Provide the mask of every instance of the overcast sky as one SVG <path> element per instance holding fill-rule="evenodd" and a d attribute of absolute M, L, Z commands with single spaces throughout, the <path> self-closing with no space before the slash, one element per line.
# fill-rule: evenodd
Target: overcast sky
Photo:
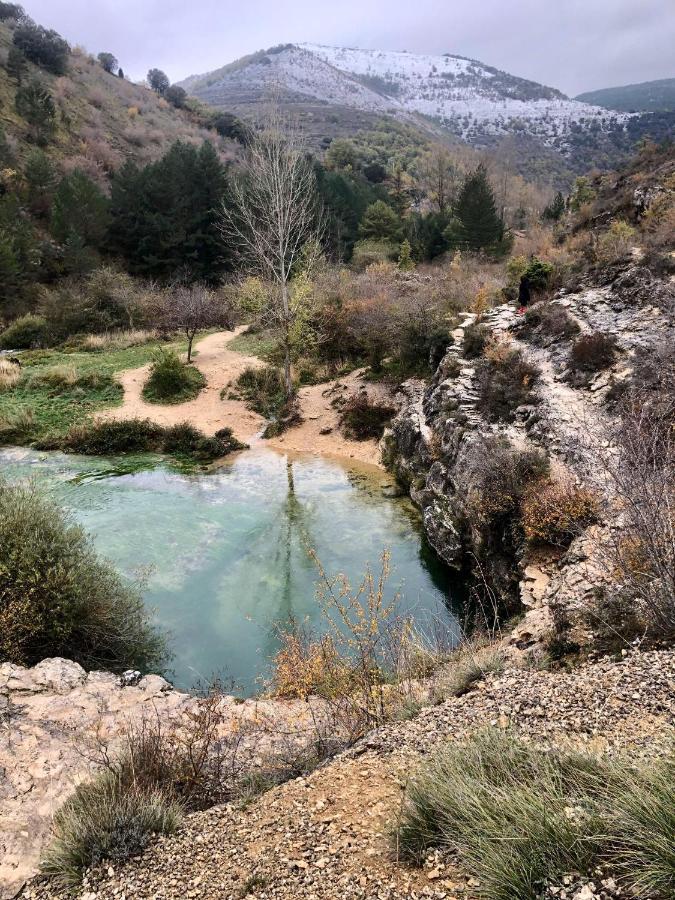
<path fill-rule="evenodd" d="M 84 45 L 90 52 L 113 51 L 130 77 L 142 79 L 150 66 L 164 69 L 172 80 L 214 69 L 244 54 L 279 43 L 308 41 L 343 46 L 465 55 L 523 77 L 557 87 L 571 95 L 590 89 L 675 76 L 675 0 L 329 0 L 117 0 L 25 0 L 24 8 L 36 21 L 60 31 L 71 43 Z"/>

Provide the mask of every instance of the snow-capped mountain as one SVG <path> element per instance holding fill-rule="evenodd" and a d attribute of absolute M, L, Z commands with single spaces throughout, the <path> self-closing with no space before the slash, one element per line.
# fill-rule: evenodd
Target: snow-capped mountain
<path fill-rule="evenodd" d="M 188 92 L 213 105 L 242 113 L 273 91 L 282 93 L 285 102 L 316 107 L 330 106 L 410 120 L 425 117 L 475 145 L 482 146 L 501 136 L 511 134 L 537 138 L 542 144 L 564 153 L 571 133 L 590 130 L 597 134 L 617 127 L 626 115 L 568 98 L 558 90 L 519 78 L 474 60 L 448 54 L 439 56 L 402 52 L 340 48 L 310 44 L 286 44 L 253 54 L 206 75 L 190 77 L 181 84 Z"/>
<path fill-rule="evenodd" d="M 302 48 L 342 72 L 365 83 L 375 91 L 387 97 L 397 109 L 419 113 L 436 120 L 455 133 L 469 140 L 485 134 L 500 134 L 524 130 L 554 144 L 573 123 L 595 124 L 596 128 L 616 121 L 620 118 L 600 107 L 569 99 L 560 91 L 509 74 L 474 60 L 448 54 L 442 56 L 424 55 L 401 52 L 339 48 L 303 43 Z"/>

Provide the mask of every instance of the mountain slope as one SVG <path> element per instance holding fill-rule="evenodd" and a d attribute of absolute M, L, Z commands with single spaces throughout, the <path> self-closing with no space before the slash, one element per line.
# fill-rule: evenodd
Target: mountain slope
<path fill-rule="evenodd" d="M 664 79 L 597 90 L 584 93 L 577 96 L 576 100 L 596 105 L 613 110 L 629 112 L 633 111 L 654 112 L 675 110 L 675 78 Z"/>
<path fill-rule="evenodd" d="M 76 47 L 69 56 L 66 74 L 58 76 L 27 61 L 23 82 L 28 83 L 36 79 L 48 89 L 56 106 L 55 130 L 44 150 L 49 158 L 61 169 L 71 171 L 76 167 L 102 185 L 106 185 L 110 175 L 127 160 L 142 164 L 158 159 L 178 140 L 198 145 L 205 139 L 212 141 L 224 159 L 233 158 L 238 148 L 232 142 L 219 136 L 209 125 L 210 112 L 195 104 L 192 109 L 177 109 L 146 87 L 135 84 L 104 71 L 95 58 Z M 16 111 L 17 80 L 11 77 L 4 63 L 12 46 L 13 24 L 0 23 L 0 133 L 4 133 L 12 148 L 13 166 L 24 161 L 35 145 L 31 140 L 27 123 Z"/>
<path fill-rule="evenodd" d="M 623 115 L 568 99 L 559 91 L 509 74 L 476 61 L 457 56 L 418 55 L 402 52 L 348 49 L 309 44 L 286 44 L 247 57 L 208 75 L 191 77 L 182 84 L 193 95 L 214 105 L 244 112 L 272 91 L 280 91 L 285 101 L 297 105 L 309 102 L 321 106 L 335 106 L 367 113 L 384 114 L 407 120 L 419 116 L 432 120 L 474 145 L 483 146 L 500 136 L 525 132 L 547 146 L 565 153 L 570 132 L 579 127 L 603 133 L 623 120 Z"/>

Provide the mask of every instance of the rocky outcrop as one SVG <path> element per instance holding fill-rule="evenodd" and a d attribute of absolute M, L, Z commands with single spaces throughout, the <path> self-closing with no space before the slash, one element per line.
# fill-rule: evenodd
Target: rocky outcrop
<path fill-rule="evenodd" d="M 443 561 L 457 569 L 473 565 L 492 590 L 532 612 L 522 632 L 527 640 L 551 622 L 543 612 L 556 603 L 581 605 L 602 577 L 598 556 L 609 535 L 608 527 L 598 527 L 574 541 L 567 552 L 534 557 L 523 547 L 509 542 L 507 534 L 487 535 L 476 527 L 476 510 L 472 504 L 482 463 L 499 446 L 543 451 L 556 469 L 563 469 L 577 479 L 592 483 L 600 492 L 607 492 L 607 480 L 599 464 L 599 448 L 606 447 L 615 420 L 605 399 L 614 385 L 630 377 L 635 353 L 675 341 L 675 285 L 659 280 L 640 263 L 618 267 L 603 284 L 586 284 L 573 294 L 562 290 L 552 301 L 573 319 L 581 333 L 602 331 L 615 337 L 618 353 L 615 365 L 577 385 L 568 372 L 569 339 L 553 338 L 532 343 L 519 336 L 522 318 L 510 304 L 490 310 L 481 321 L 495 340 L 507 340 L 539 369 L 535 403 L 519 407 L 509 424 L 487 422 L 476 407 L 477 388 L 474 363 L 461 357 L 464 331 L 476 318 L 466 313 L 453 335 L 454 340 L 429 387 L 412 380 L 402 386 L 404 405 L 384 437 L 384 459 L 421 511 L 428 539 Z"/>
<path fill-rule="evenodd" d="M 80 781 L 90 777 L 96 766 L 93 747 L 102 742 L 113 750 L 131 723 L 145 716 L 159 716 L 164 723 L 185 710 L 194 709 L 202 700 L 175 690 L 165 679 L 157 675 L 120 677 L 104 672 L 87 672 L 75 662 L 57 658 L 47 659 L 30 669 L 6 663 L 0 665 L 0 898 L 13 898 L 26 880 L 36 873 L 42 849 L 48 838 L 52 815 Z M 238 752 L 247 754 L 252 762 L 273 751 L 279 741 L 302 740 L 313 728 L 316 712 L 310 703 L 244 700 L 224 696 L 220 701 L 223 738 L 246 731 L 247 737 L 238 744 Z"/>

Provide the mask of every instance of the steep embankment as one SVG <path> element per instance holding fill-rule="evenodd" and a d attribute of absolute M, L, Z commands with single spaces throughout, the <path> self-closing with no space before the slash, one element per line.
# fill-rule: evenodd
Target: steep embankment
<path fill-rule="evenodd" d="M 387 460 L 422 512 L 428 539 L 445 562 L 459 569 L 476 562 L 475 570 L 495 594 L 515 606 L 518 598 L 529 612 L 525 624 L 515 631 L 514 640 L 525 643 L 550 625 L 549 609 L 554 603 L 582 607 L 607 574 L 604 547 L 611 535 L 613 512 L 574 539 L 566 552 L 528 548 L 508 541 L 503 534 L 478 528 L 475 501 L 485 480 L 487 464 L 499 447 L 517 451 L 542 451 L 550 460 L 552 472 L 593 487 L 611 507 L 612 497 L 607 475 L 610 430 L 617 424 L 607 399 L 610 389 L 630 377 L 636 351 L 654 349 L 675 340 L 675 288 L 638 264 L 627 264 L 604 277 L 604 285 L 590 278 L 576 293 L 560 292 L 549 306 L 577 330 L 577 335 L 610 334 L 617 341 L 614 364 L 576 383 L 568 368 L 571 336 L 539 334 L 534 342 L 525 336 L 522 317 L 508 304 L 489 311 L 481 322 L 490 341 L 516 349 L 536 371 L 536 389 L 506 422 L 495 421 L 479 408 L 478 360 L 462 357 L 464 334 L 476 317 L 467 314 L 453 336 L 454 341 L 429 388 L 412 381 L 403 386 L 408 401 L 385 437 Z"/>

